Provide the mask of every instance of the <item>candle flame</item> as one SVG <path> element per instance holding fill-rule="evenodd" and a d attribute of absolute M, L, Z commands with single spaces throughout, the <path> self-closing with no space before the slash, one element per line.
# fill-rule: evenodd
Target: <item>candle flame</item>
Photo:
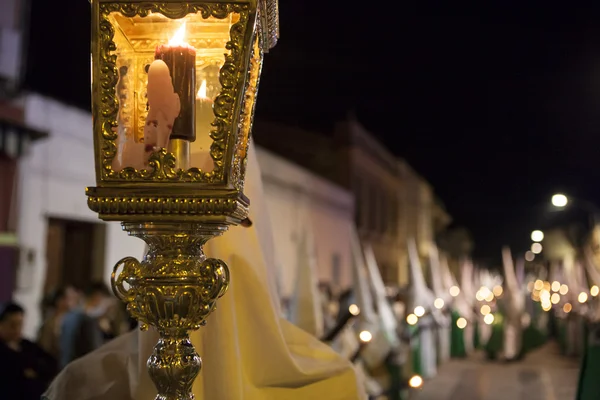
<path fill-rule="evenodd" d="M 200 87 L 197 94 L 197 98 L 202 99 L 206 99 L 207 97 L 207 86 L 206 81 L 207 80 L 203 79 Z"/>
<path fill-rule="evenodd" d="M 186 29 L 186 22 L 184 21 L 180 28 L 179 28 L 170 40 L 168 44 L 171 46 L 178 46 L 184 44 L 185 33 Z"/>

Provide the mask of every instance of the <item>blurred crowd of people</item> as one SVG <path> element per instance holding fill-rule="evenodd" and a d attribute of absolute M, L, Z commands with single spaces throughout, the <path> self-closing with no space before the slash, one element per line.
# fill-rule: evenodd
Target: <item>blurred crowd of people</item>
<path fill-rule="evenodd" d="M 43 322 L 39 330 L 36 343 L 25 339 L 23 335 L 23 323 L 26 309 L 14 302 L 0 305 L 0 395 L 13 400 L 39 400 L 53 378 L 70 362 L 87 354 L 112 339 L 135 328 L 136 322 L 129 317 L 123 305 L 114 298 L 103 283 L 98 282 L 90 285 L 84 290 L 69 286 L 56 290 L 45 299 L 42 305 Z"/>

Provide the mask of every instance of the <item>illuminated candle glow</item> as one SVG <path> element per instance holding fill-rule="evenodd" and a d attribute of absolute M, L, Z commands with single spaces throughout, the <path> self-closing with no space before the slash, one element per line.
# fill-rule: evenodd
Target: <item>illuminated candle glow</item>
<path fill-rule="evenodd" d="M 194 105 L 195 93 L 195 83 L 196 49 L 184 41 L 185 30 L 186 26 L 185 21 L 167 45 L 162 45 L 157 47 L 155 53 L 155 59 L 164 61 L 168 67 L 170 72 L 175 92 L 179 95 L 181 106 L 181 110 L 179 115 L 175 120 L 170 138 L 173 139 L 182 139 L 191 142 L 195 141 L 196 137 L 195 130 L 195 109 Z"/>
<path fill-rule="evenodd" d="M 204 171 L 210 171 L 214 169 L 214 164 L 210 154 L 210 150 L 213 140 L 210 136 L 210 132 L 213 127 L 211 125 L 215 118 L 213 110 L 213 101 L 207 95 L 207 81 L 203 79 L 196 96 L 195 108 L 196 118 L 195 124 L 196 140 L 192 147 L 191 161 L 192 166 L 199 168 Z"/>

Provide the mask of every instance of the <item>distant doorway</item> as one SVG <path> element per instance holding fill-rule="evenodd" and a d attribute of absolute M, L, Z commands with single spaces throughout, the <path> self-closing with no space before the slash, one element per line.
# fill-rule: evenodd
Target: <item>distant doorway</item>
<path fill-rule="evenodd" d="M 103 280 L 106 230 L 104 224 L 56 218 L 49 218 L 47 236 L 47 266 L 46 279 L 43 292 L 47 294 L 60 287 L 71 285 L 77 288 L 84 288 L 94 281 Z"/>

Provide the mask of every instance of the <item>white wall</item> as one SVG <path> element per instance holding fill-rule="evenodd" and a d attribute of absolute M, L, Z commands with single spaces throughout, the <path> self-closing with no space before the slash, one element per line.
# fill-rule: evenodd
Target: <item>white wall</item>
<path fill-rule="evenodd" d="M 95 185 L 93 151 L 93 139 L 91 129 L 91 115 L 81 110 L 66 106 L 56 101 L 32 93 L 25 100 L 25 122 L 30 126 L 49 133 L 49 138 L 34 143 L 27 155 L 20 160 L 18 181 L 19 197 L 18 235 L 21 247 L 28 251 L 33 251 L 34 257 L 30 260 L 22 259 L 20 264 L 17 291 L 14 298 L 25 307 L 27 312 L 25 327 L 25 334 L 30 337 L 35 336 L 40 323 L 40 306 L 45 278 L 46 264 L 46 237 L 48 217 L 58 217 L 76 220 L 99 222 L 97 215 L 88 209 L 85 187 Z M 126 255 L 141 256 L 144 248 L 143 242 L 135 238 L 130 238 L 121 230 L 119 223 L 111 223 L 107 228 L 105 278 L 108 284 L 113 263 Z"/>
<path fill-rule="evenodd" d="M 292 296 L 296 275 L 296 259 L 297 249 L 296 244 L 305 229 L 311 229 L 316 243 L 318 277 L 320 281 L 331 282 L 333 257 L 336 252 L 340 257 L 340 282 L 333 282 L 347 289 L 351 284 L 350 231 L 353 221 L 354 208 L 352 195 L 347 191 L 305 170 L 286 160 L 258 147 L 257 152 L 275 239 L 275 246 L 281 267 L 280 276 L 281 296 L 286 297 Z"/>

